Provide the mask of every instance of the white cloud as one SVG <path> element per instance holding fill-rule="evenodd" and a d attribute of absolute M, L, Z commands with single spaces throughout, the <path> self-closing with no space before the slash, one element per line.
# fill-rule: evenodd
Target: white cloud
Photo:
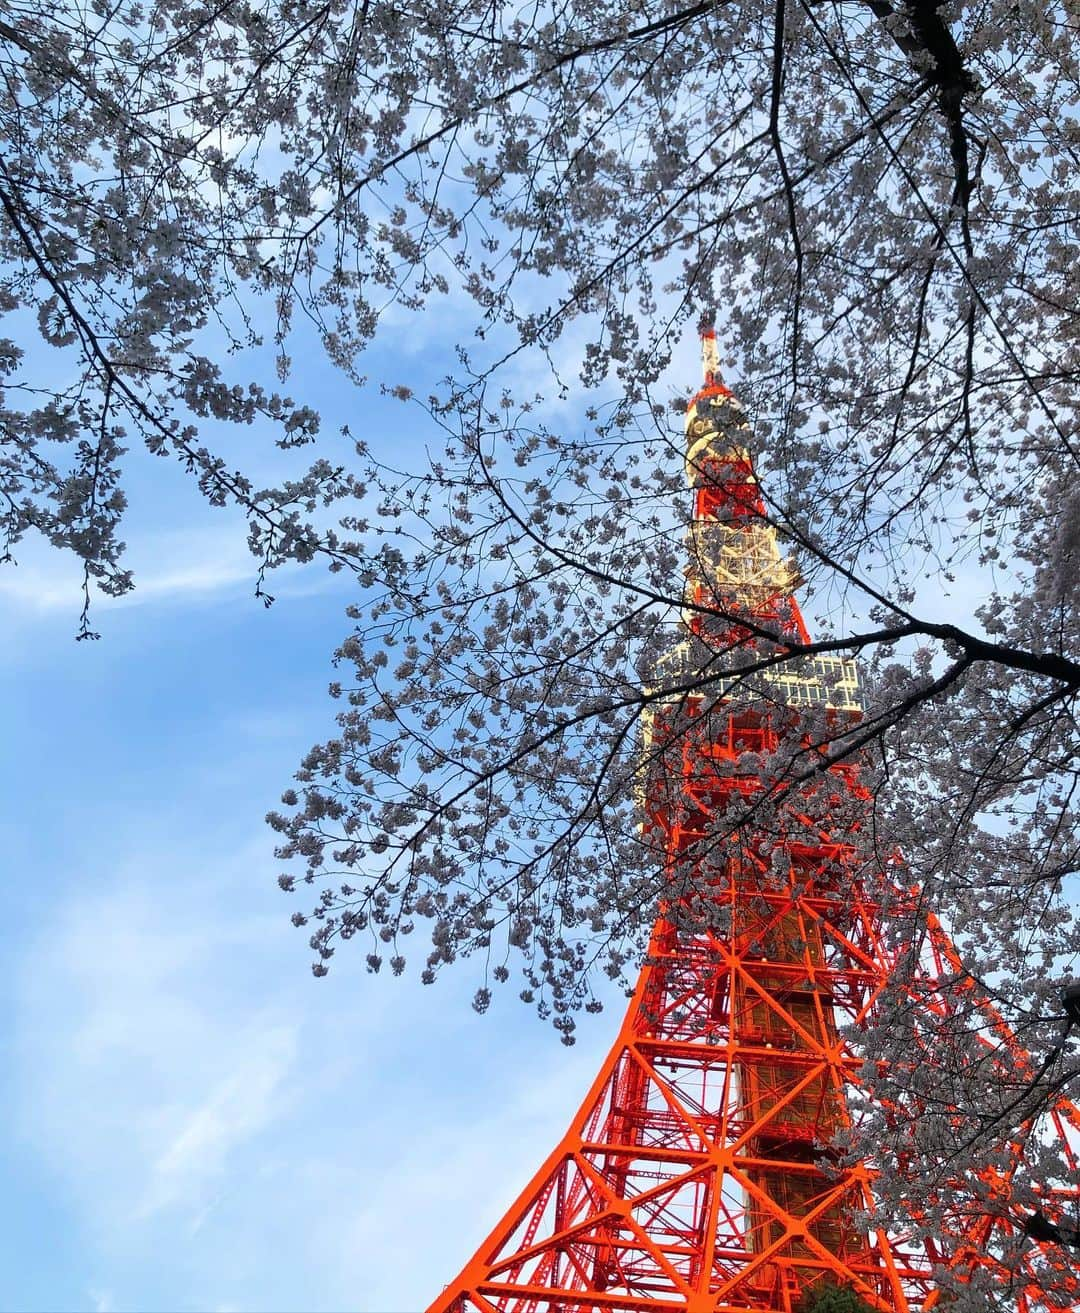
<path fill-rule="evenodd" d="M 237 1013 L 233 961 L 241 959 L 254 934 L 269 929 L 265 919 L 221 918 L 221 894 L 236 882 L 228 861 L 211 872 L 221 889 L 212 889 L 205 870 L 173 884 L 168 864 L 156 853 L 130 865 L 114 884 L 71 899 L 23 964 L 19 987 L 20 1019 L 16 1046 L 24 1083 L 21 1119 L 43 1156 L 66 1176 L 75 1193 L 93 1192 L 95 1222 L 107 1233 L 166 1209 L 182 1214 L 190 1226 L 212 1201 L 236 1154 L 264 1131 L 285 1105 L 283 1091 L 295 1063 L 297 1020 L 286 1006 L 247 1005 Z"/>
<path fill-rule="evenodd" d="M 467 982 L 429 990 L 364 977 L 343 961 L 325 982 L 310 979 L 283 909 L 268 914 L 251 889 L 265 867 L 261 841 L 210 860 L 192 840 L 160 831 L 136 844 L 119 836 L 120 869 L 111 875 L 91 861 L 45 917 L 17 966 L 18 1021 L 13 1068 L 18 1128 L 74 1202 L 103 1294 L 102 1313 L 136 1309 L 358 1309 L 366 1313 L 418 1313 L 457 1270 L 549 1152 L 590 1083 L 618 1013 L 586 1027 L 585 1042 L 571 1052 L 509 996 L 482 1019 L 466 1009 Z"/>
<path fill-rule="evenodd" d="M 296 1056 L 295 1028 L 270 1025 L 255 1029 L 243 1050 L 235 1054 L 220 1080 L 181 1114 L 180 1124 L 150 1168 L 146 1191 L 139 1213 L 143 1216 L 173 1205 L 183 1205 L 205 1197 L 211 1183 L 225 1174 L 231 1152 L 270 1125 L 279 1113 L 280 1090 Z M 206 1217 L 202 1213 L 193 1225 L 198 1230 Z"/>
<path fill-rule="evenodd" d="M 213 857 L 199 850 L 200 837 L 168 833 L 163 822 L 154 833 L 117 838 L 113 872 L 92 861 L 45 920 L 16 967 L 14 1065 L 17 1130 L 54 1177 L 85 1228 L 95 1283 L 87 1304 L 101 1300 L 103 1313 L 145 1307 L 409 1311 L 423 1309 L 547 1154 L 590 1081 L 596 1054 L 567 1051 L 511 998 L 483 1019 L 467 1009 L 468 979 L 432 988 L 367 978 L 351 953 L 324 982 L 311 979 L 298 933 L 287 924 L 286 905 L 266 879 L 266 844 L 262 839 Z"/>
<path fill-rule="evenodd" d="M 210 603 L 238 598 L 254 599 L 259 563 L 248 550 L 242 524 L 222 527 L 141 532 L 121 563 L 134 572 L 135 589 L 115 598 L 91 588 L 91 619 L 111 610 Z M 73 629 L 82 606 L 82 576 L 80 564 L 70 553 L 56 550 L 40 540 L 27 540 L 17 550 L 18 565 L 0 566 L 0 618 L 12 622 L 39 620 L 59 615 L 70 616 Z M 305 565 L 289 562 L 266 575 L 265 591 L 280 599 L 347 590 L 353 586 L 347 572 L 331 575 L 320 560 Z"/>
<path fill-rule="evenodd" d="M 92 591 L 92 606 L 105 608 L 187 597 L 205 597 L 241 586 L 252 587 L 257 566 L 245 546 L 242 528 L 233 527 L 229 530 L 165 531 L 146 533 L 123 563 L 136 571 L 137 590 L 117 599 Z M 71 554 L 53 548 L 40 539 L 26 538 L 15 553 L 18 564 L 0 568 L 0 601 L 15 611 L 46 613 L 60 610 L 77 612 L 81 600 L 82 572 L 78 562 Z"/>

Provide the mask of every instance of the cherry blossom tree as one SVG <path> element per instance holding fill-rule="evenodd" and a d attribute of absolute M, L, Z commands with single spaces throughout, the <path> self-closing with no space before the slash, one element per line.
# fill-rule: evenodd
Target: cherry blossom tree
<path fill-rule="evenodd" d="M 759 633 L 752 658 L 771 667 L 825 653 L 863 658 L 865 716 L 839 743 L 823 721 L 806 726 L 830 752 L 858 760 L 872 793 L 876 829 L 955 932 L 965 966 L 1032 1052 L 1032 1070 L 992 1116 L 1016 1121 L 1077 1084 L 1077 1050 L 1061 999 L 1077 968 L 1076 718 L 1080 436 L 1076 424 L 1080 71 L 1075 16 L 1062 3 L 859 0 L 507 6 L 225 1 L 212 7 L 178 3 L 9 6 L 2 20 L 5 146 L 0 158 L 4 399 L 2 483 L 8 554 L 29 528 L 79 556 L 90 584 L 116 594 L 133 586 L 121 557 L 123 445 L 133 439 L 183 462 L 211 502 L 242 507 L 260 568 L 319 555 L 358 574 L 352 631 L 341 646 L 338 733 L 309 754 L 279 816 L 287 888 L 323 883 L 311 920 L 319 973 L 341 940 L 358 939 L 372 969 L 437 971 L 464 955 L 479 963 L 477 1008 L 509 977 L 571 1037 L 575 1009 L 598 1006 L 595 978 L 631 974 L 662 891 L 656 850 L 637 825 L 641 723 L 662 695 L 729 688 L 731 669 L 704 652 L 697 669 L 661 673 L 682 608 L 683 447 L 668 365 L 700 316 L 715 323 L 725 366 L 751 417 L 770 517 L 802 569 L 814 637 L 799 646 Z M 267 344 L 284 381 L 301 321 L 354 380 L 388 309 L 432 314 L 443 301 L 458 328 L 454 369 L 420 401 L 397 386 L 418 458 L 394 470 L 360 449 L 354 469 L 322 459 L 266 491 L 208 446 L 207 420 L 248 424 L 286 448 L 318 442 L 317 412 L 246 377 L 228 356 Z M 996 1075 L 958 1091 L 976 1126 Z M 341 502 L 342 532 L 312 522 L 319 506 Z M 805 764 L 789 758 L 770 767 L 799 789 Z"/>
<path fill-rule="evenodd" d="M 832 516 L 829 539 L 838 552 L 889 552 L 899 537 L 933 553 L 966 485 L 979 524 L 1018 510 L 986 499 L 985 487 L 1043 438 L 1070 463 L 1068 422 L 1075 297 L 1070 253 L 1076 132 L 1073 33 L 1064 7 L 784 3 L 593 7 L 585 17 L 557 6 L 531 14 L 478 3 L 446 15 L 394 4 L 13 5 L 0 23 L 6 87 L 0 210 L 4 214 L 5 526 L 8 550 L 31 525 L 83 559 L 89 580 L 114 593 L 130 587 L 115 533 L 123 510 L 121 445 L 132 436 L 183 461 L 212 501 L 238 503 L 251 519 L 253 548 L 266 566 L 293 555 L 358 553 L 303 523 L 296 508 L 357 493 L 348 473 L 321 461 L 291 486 L 260 492 L 198 438 L 207 418 L 257 424 L 289 447 L 315 438 L 318 415 L 225 368 L 229 352 L 271 338 L 284 375 L 294 315 L 313 323 L 334 360 L 350 371 L 390 303 L 417 309 L 445 295 L 476 303 L 459 383 L 489 377 L 506 354 L 552 355 L 569 387 L 620 379 L 631 402 L 658 376 L 688 317 L 723 306 L 723 342 L 791 497 Z"/>

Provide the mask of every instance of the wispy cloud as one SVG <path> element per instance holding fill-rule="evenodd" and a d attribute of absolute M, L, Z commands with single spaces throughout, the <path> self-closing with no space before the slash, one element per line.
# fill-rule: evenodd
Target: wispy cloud
<path fill-rule="evenodd" d="M 222 1077 L 184 1109 L 174 1133 L 167 1136 L 163 1149 L 149 1166 L 148 1179 L 139 1215 L 144 1216 L 173 1205 L 190 1206 L 193 1201 L 204 1199 L 211 1184 L 225 1174 L 232 1151 L 258 1134 L 280 1115 L 280 1090 L 297 1054 L 295 1028 L 270 1025 L 255 1029 L 241 1050 L 234 1054 Z M 198 1216 L 194 1229 L 202 1225 L 203 1215 Z"/>
<path fill-rule="evenodd" d="M 150 532 L 142 538 L 128 563 L 136 571 L 137 589 L 118 599 L 95 593 L 94 604 L 104 608 L 191 597 L 202 598 L 253 583 L 256 570 L 255 562 L 245 548 L 242 530 L 216 530 Z M 27 538 L 16 551 L 17 564 L 0 567 L 0 599 L 7 607 L 40 613 L 72 609 L 79 601 L 82 578 L 80 564 L 70 553 L 58 551 L 39 539 Z"/>
<path fill-rule="evenodd" d="M 236 1015 L 235 966 L 256 928 L 248 918 L 221 919 L 222 894 L 233 881 L 226 861 L 214 871 L 224 888 L 209 888 L 204 874 L 171 887 L 159 853 L 145 858 L 111 885 L 71 900 L 25 963 L 19 990 L 22 1024 L 17 1037 L 26 1094 L 20 1114 L 43 1154 L 65 1173 L 76 1190 L 93 1189 L 96 1219 L 107 1231 L 171 1208 L 192 1223 L 207 1206 L 235 1157 L 281 1113 L 283 1092 L 295 1062 L 297 1020 L 284 1008 L 249 1003 Z"/>
<path fill-rule="evenodd" d="M 411 1313 L 426 1306 L 546 1153 L 584 1087 L 595 1056 L 566 1053 L 546 1031 L 534 1037 L 559 1058 L 544 1076 L 523 1060 L 518 1077 L 498 1083 L 508 1053 L 531 1044 L 520 1028 L 540 1029 L 508 1000 L 502 1019 L 475 1017 L 464 1002 L 465 980 L 447 990 L 371 980 L 347 962 L 323 983 L 308 976 L 275 891 L 259 892 L 252 875 L 265 879 L 265 843 L 259 839 L 208 859 L 197 838 L 162 830 L 119 840 L 112 873 L 89 860 L 78 890 L 56 904 L 18 963 L 14 1062 L 17 1128 L 70 1198 L 87 1229 L 97 1281 L 87 1303 L 102 1300 L 103 1313 L 136 1307 L 360 1310 Z M 447 1076 L 467 1049 L 475 1054 L 457 1086 Z M 476 1187 L 479 1181 L 497 1182 L 504 1197 Z"/>
<path fill-rule="evenodd" d="M 115 598 L 91 588 L 92 615 L 119 609 L 203 604 L 254 595 L 259 564 L 247 549 L 243 526 L 147 532 L 137 537 L 131 552 L 123 558 L 123 565 L 134 572 L 135 589 Z M 27 540 L 18 548 L 17 563 L 0 566 L 0 615 L 14 621 L 51 617 L 63 612 L 77 618 L 82 602 L 82 575 L 79 563 L 70 553 L 57 550 L 40 541 Z M 345 590 L 351 586 L 346 574 L 330 575 L 319 560 L 307 565 L 287 563 L 268 575 L 263 585 L 268 593 L 283 598 Z"/>

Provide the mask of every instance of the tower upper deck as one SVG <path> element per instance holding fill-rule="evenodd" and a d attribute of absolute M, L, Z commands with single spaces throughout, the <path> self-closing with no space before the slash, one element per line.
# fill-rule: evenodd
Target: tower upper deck
<path fill-rule="evenodd" d="M 703 386 L 688 402 L 685 418 L 685 470 L 693 495 L 692 518 L 687 530 L 684 601 L 681 637 L 664 658 L 658 673 L 661 682 L 683 683 L 706 663 L 716 668 L 717 653 L 731 652 L 732 675 L 719 671 L 714 689 L 722 695 L 731 687 L 758 693 L 764 700 L 789 706 L 821 706 L 848 712 L 859 712 L 857 671 L 854 661 L 825 653 L 773 663 L 748 677 L 745 668 L 783 655 L 784 649 L 805 646 L 810 640 L 795 593 L 803 581 L 794 560 L 783 551 L 774 516 L 770 515 L 753 467 L 751 427 L 742 405 L 720 377 L 715 333 L 708 329 L 702 334 Z"/>

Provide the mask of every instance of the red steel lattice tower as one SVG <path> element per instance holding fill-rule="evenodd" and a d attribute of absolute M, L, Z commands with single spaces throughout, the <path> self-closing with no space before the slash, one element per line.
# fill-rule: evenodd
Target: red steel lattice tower
<path fill-rule="evenodd" d="M 1014 1308 L 1065 1313 L 1080 1306 L 1080 1283 L 1062 1244 L 1037 1244 L 1022 1234 L 1026 1215 L 1011 1203 L 1009 1167 L 947 1184 L 957 1192 L 956 1226 L 924 1236 L 913 1210 L 911 1236 L 864 1227 L 878 1172 L 902 1170 L 899 1163 L 850 1162 L 837 1151 L 859 1099 L 861 1062 L 842 1036 L 866 1024 L 899 968 L 883 919 L 913 910 L 894 873 L 868 878 L 856 835 L 865 794 L 855 764 L 822 765 L 812 786 L 769 778 L 763 768 L 810 707 L 835 725 L 858 720 L 857 673 L 852 661 L 824 654 L 768 667 L 767 653 L 809 641 L 794 593 L 798 575 L 781 553 L 753 472 L 744 413 L 717 375 L 714 335 L 706 333 L 705 385 L 688 406 L 686 467 L 694 498 L 682 640 L 662 663 L 658 686 L 681 690 L 655 700 L 645 732 L 644 834 L 658 840 L 672 882 L 639 981 L 617 1039 L 569 1130 L 465 1269 L 427 1313 L 751 1313 L 794 1313 L 809 1293 L 827 1284 L 850 1288 L 872 1307 L 899 1313 L 935 1307 L 934 1264 L 992 1277 Z M 955 989 L 957 959 L 940 925 L 923 916 L 928 953 L 904 989 L 928 1019 L 911 1061 L 931 1063 L 952 1009 L 973 1004 Z M 979 1001 L 994 1059 L 1022 1071 L 1027 1060 L 1000 1018 Z M 1048 1118 L 1069 1174 L 1078 1184 L 1075 1110 L 1063 1102 Z M 1079 1196 L 1076 1189 L 1048 1193 L 1040 1212 L 1059 1221 Z M 723 656 L 724 669 L 697 693 L 686 676 Z M 747 805 L 761 801 L 761 825 L 745 824 Z M 975 1185 L 979 1207 L 963 1208 Z"/>

